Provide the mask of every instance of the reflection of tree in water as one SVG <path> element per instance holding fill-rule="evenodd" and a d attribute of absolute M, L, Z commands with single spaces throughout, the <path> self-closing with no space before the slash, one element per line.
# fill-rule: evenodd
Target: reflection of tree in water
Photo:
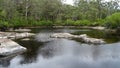
<path fill-rule="evenodd" d="M 41 55 L 45 58 L 48 58 L 53 57 L 55 50 L 54 52 L 55 49 L 51 46 L 47 46 L 43 47 L 40 51 Z"/>
<path fill-rule="evenodd" d="M 4 67 L 8 67 L 10 65 L 10 61 L 17 55 L 11 55 L 13 56 L 1 57 L 0 58 L 0 65 L 2 65 Z"/>
<path fill-rule="evenodd" d="M 100 55 L 101 51 L 100 46 L 98 45 L 96 45 L 92 47 L 92 56 L 94 60 L 100 59 L 99 58 L 101 54 Z"/>
<path fill-rule="evenodd" d="M 21 43 L 19 44 L 27 48 L 27 51 L 26 52 L 22 54 L 23 58 L 23 61 L 22 59 L 20 63 L 23 64 L 31 63 L 36 61 L 37 59 L 38 51 L 40 47 L 41 44 L 42 46 L 42 43 L 34 41 L 35 40 L 30 40 L 32 41 L 18 41 L 18 43 Z"/>
<path fill-rule="evenodd" d="M 120 40 L 120 35 L 116 33 L 110 32 L 106 32 L 104 37 L 105 39 L 108 43 L 112 43 L 119 42 Z"/>
<path fill-rule="evenodd" d="M 91 37 L 96 38 L 101 38 L 105 40 L 106 42 L 110 43 L 114 43 L 120 41 L 120 35 L 118 33 L 114 32 L 106 31 L 95 30 L 92 30 L 88 31 L 81 31 L 75 32 L 72 34 L 78 35 L 82 34 L 86 34 Z M 77 41 L 79 41 L 78 39 Z"/>
<path fill-rule="evenodd" d="M 56 40 L 48 42 L 44 44 L 44 48 L 43 46 L 39 51 L 41 55 L 45 58 L 51 58 L 58 55 L 61 55 L 63 51 L 61 51 L 65 48 L 62 48 L 66 45 L 64 44 L 68 42 L 67 41 L 63 39 L 56 39 Z"/>

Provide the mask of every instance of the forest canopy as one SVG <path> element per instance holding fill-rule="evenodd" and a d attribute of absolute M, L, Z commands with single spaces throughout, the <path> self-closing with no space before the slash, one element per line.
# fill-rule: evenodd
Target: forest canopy
<path fill-rule="evenodd" d="M 74 0 L 74 5 L 68 5 L 63 3 L 63 0 L 0 0 L 0 27 L 17 27 L 34 26 L 55 26 L 59 25 L 66 26 L 105 26 L 109 28 L 116 28 L 120 27 L 118 24 L 120 24 L 120 1 L 118 0 L 112 0 L 108 1 L 100 0 Z"/>

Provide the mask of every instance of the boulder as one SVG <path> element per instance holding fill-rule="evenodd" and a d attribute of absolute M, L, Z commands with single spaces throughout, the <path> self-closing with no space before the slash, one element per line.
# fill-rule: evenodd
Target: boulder
<path fill-rule="evenodd" d="M 26 51 L 26 48 L 21 46 L 15 42 L 9 39 L 0 39 L 0 56 L 6 56 L 14 54 L 19 53 Z"/>
<path fill-rule="evenodd" d="M 86 35 L 88 34 L 75 35 L 73 35 L 69 33 L 56 33 L 50 36 L 53 38 L 77 38 L 81 40 L 82 42 L 94 44 L 102 44 L 106 42 L 102 39 L 91 38 L 88 36 Z"/>

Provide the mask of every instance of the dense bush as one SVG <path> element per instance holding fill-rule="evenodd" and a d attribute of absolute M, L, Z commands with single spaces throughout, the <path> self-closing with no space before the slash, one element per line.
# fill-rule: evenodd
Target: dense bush
<path fill-rule="evenodd" d="M 72 19 L 68 19 L 66 20 L 64 25 L 69 26 L 70 26 L 74 25 L 74 21 Z"/>
<path fill-rule="evenodd" d="M 0 20 L 0 31 L 4 31 L 8 30 L 8 29 L 10 25 L 7 21 L 4 21 Z"/>
<path fill-rule="evenodd" d="M 31 26 L 52 26 L 53 24 L 53 22 L 48 20 L 46 21 L 42 20 L 44 21 L 35 21 L 31 22 Z"/>
<path fill-rule="evenodd" d="M 112 28 L 112 29 L 120 27 L 120 13 L 116 13 L 112 14 L 112 15 L 107 17 L 106 19 L 105 26 L 108 28 Z"/>
<path fill-rule="evenodd" d="M 74 24 L 74 25 L 79 26 L 87 26 L 91 25 L 91 22 L 88 20 L 77 20 Z"/>
<path fill-rule="evenodd" d="M 105 20 L 103 19 L 98 19 L 92 23 L 91 26 L 104 26 Z"/>
<path fill-rule="evenodd" d="M 54 22 L 49 20 L 41 20 L 27 19 L 27 20 L 24 18 L 17 18 L 17 17 L 13 19 L 7 20 L 3 20 L 5 21 L 1 20 L 0 21 L 0 27 L 8 27 L 6 28 L 11 27 L 19 27 L 17 28 L 21 27 L 25 27 L 28 26 L 26 27 L 31 26 L 53 26 L 53 25 L 57 26 L 61 25 L 70 26 L 103 26 L 103 25 L 108 28 L 113 28 L 111 29 L 115 28 L 119 28 L 120 26 L 120 13 L 115 13 L 110 16 L 106 17 L 106 19 L 98 19 L 94 21 L 90 21 L 85 19 L 83 20 L 77 20 L 75 21 L 71 19 L 67 19 L 66 21 L 64 20 L 55 20 Z"/>
<path fill-rule="evenodd" d="M 61 20 L 57 20 L 54 22 L 54 26 L 61 26 L 66 24 L 64 22 L 66 21 Z"/>
<path fill-rule="evenodd" d="M 9 27 L 11 25 L 6 21 L 4 21 L 0 20 L 0 27 Z"/>

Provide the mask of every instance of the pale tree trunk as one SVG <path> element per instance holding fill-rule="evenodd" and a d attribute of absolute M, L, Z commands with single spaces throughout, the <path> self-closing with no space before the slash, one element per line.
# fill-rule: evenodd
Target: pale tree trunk
<path fill-rule="evenodd" d="M 28 8 L 29 6 L 28 1 L 30 0 L 26 0 L 25 12 L 25 17 L 27 21 L 28 18 Z"/>

